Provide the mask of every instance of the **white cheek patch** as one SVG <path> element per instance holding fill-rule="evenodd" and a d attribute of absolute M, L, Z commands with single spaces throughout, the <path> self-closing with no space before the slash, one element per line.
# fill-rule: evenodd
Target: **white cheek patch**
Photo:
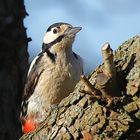
<path fill-rule="evenodd" d="M 53 32 L 51 31 L 48 32 L 47 31 L 43 39 L 43 43 L 48 44 L 53 41 L 58 37 L 58 34 L 51 33 Z"/>

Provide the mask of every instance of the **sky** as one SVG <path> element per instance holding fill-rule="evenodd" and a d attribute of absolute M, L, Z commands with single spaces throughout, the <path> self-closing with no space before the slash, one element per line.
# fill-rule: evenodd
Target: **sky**
<path fill-rule="evenodd" d="M 102 64 L 101 48 L 105 42 L 109 42 L 113 50 L 116 50 L 123 42 L 132 37 L 140 34 L 140 0 L 72 0 L 33 0 L 25 0 L 26 11 L 28 12 L 29 16 L 25 18 L 24 23 L 25 27 L 27 28 L 27 32 L 28 36 L 32 38 L 32 40 L 29 44 L 28 49 L 30 56 L 30 61 L 40 52 L 42 45 L 42 40 L 47 29 L 51 24 L 58 22 L 65 22 L 69 23 L 74 26 L 79 26 L 83 28 L 77 35 L 73 46 L 73 50 L 83 58 L 84 64 L 84 69 L 85 73 L 89 73 L 94 69 L 100 64 Z"/>

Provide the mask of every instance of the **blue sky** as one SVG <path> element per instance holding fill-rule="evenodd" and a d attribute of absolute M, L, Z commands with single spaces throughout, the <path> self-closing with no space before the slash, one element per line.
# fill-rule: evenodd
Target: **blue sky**
<path fill-rule="evenodd" d="M 78 33 L 74 43 L 73 50 L 77 53 L 83 58 L 86 72 L 89 72 L 97 66 L 102 63 L 101 50 L 102 45 L 106 42 L 109 42 L 114 50 L 126 40 L 136 35 L 140 35 L 140 0 L 72 0 L 33 0 L 35 1 L 29 0 L 25 0 L 26 11 L 30 14 L 24 21 L 25 25 L 27 28 L 27 34 L 32 38 L 32 42 L 30 42 L 28 48 L 30 56 L 31 61 L 39 52 L 41 48 L 42 44 L 42 39 L 49 25 L 58 22 L 67 22 L 75 26 L 82 26 L 82 31 Z"/>

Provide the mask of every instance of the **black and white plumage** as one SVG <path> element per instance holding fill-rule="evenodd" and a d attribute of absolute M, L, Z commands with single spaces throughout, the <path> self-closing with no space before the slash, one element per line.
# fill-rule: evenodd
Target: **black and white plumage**
<path fill-rule="evenodd" d="M 45 35 L 43 40 L 42 51 L 33 61 L 30 67 L 28 74 L 27 80 L 24 91 L 23 98 L 21 116 L 21 120 L 24 130 L 24 126 L 27 119 L 35 123 L 33 124 L 38 124 L 44 120 L 45 118 L 45 114 L 48 108 L 58 103 L 64 98 L 69 95 L 70 92 L 72 92 L 76 84 L 80 79 L 80 75 L 82 74 L 83 68 L 83 63 L 81 57 L 72 51 L 72 45 L 75 38 L 76 33 L 80 31 L 82 27 L 71 27 L 73 26 L 67 23 L 55 23 L 49 27 Z"/>

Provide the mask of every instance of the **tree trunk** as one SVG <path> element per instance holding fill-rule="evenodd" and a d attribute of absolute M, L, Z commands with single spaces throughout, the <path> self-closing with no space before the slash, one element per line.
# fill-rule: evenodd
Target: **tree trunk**
<path fill-rule="evenodd" d="M 108 97 L 101 95 L 100 91 L 95 80 L 99 73 L 104 72 L 104 64 L 100 66 L 88 76 L 90 83 L 99 91 L 99 95 L 92 90 L 94 92 L 85 92 L 85 86 L 90 84 L 83 83 L 83 80 L 78 83 L 74 92 L 70 94 L 67 98 L 63 99 L 57 107 L 52 109 L 53 110 L 48 110 L 46 119 L 36 131 L 23 136 L 20 140 L 73 140 L 93 140 L 91 139 L 100 140 L 105 139 L 103 140 L 130 139 L 137 139 L 137 135 L 139 131 L 140 125 L 140 97 L 139 99 L 140 91 L 140 35 L 127 41 L 120 46 L 114 55 L 114 62 L 116 70 L 115 73 L 116 74 L 115 78 L 116 86 L 115 97 L 111 95 L 115 95 L 109 91 L 112 94 Z"/>
<path fill-rule="evenodd" d="M 27 48 L 28 40 L 26 34 L 26 30 L 23 25 L 23 20 L 26 14 L 26 13 L 23 0 L 0 0 L 0 139 L 3 140 L 17 140 L 22 135 L 21 130 L 20 120 L 19 117 L 21 100 L 22 92 L 25 81 L 26 75 L 28 68 L 28 57 Z"/>

